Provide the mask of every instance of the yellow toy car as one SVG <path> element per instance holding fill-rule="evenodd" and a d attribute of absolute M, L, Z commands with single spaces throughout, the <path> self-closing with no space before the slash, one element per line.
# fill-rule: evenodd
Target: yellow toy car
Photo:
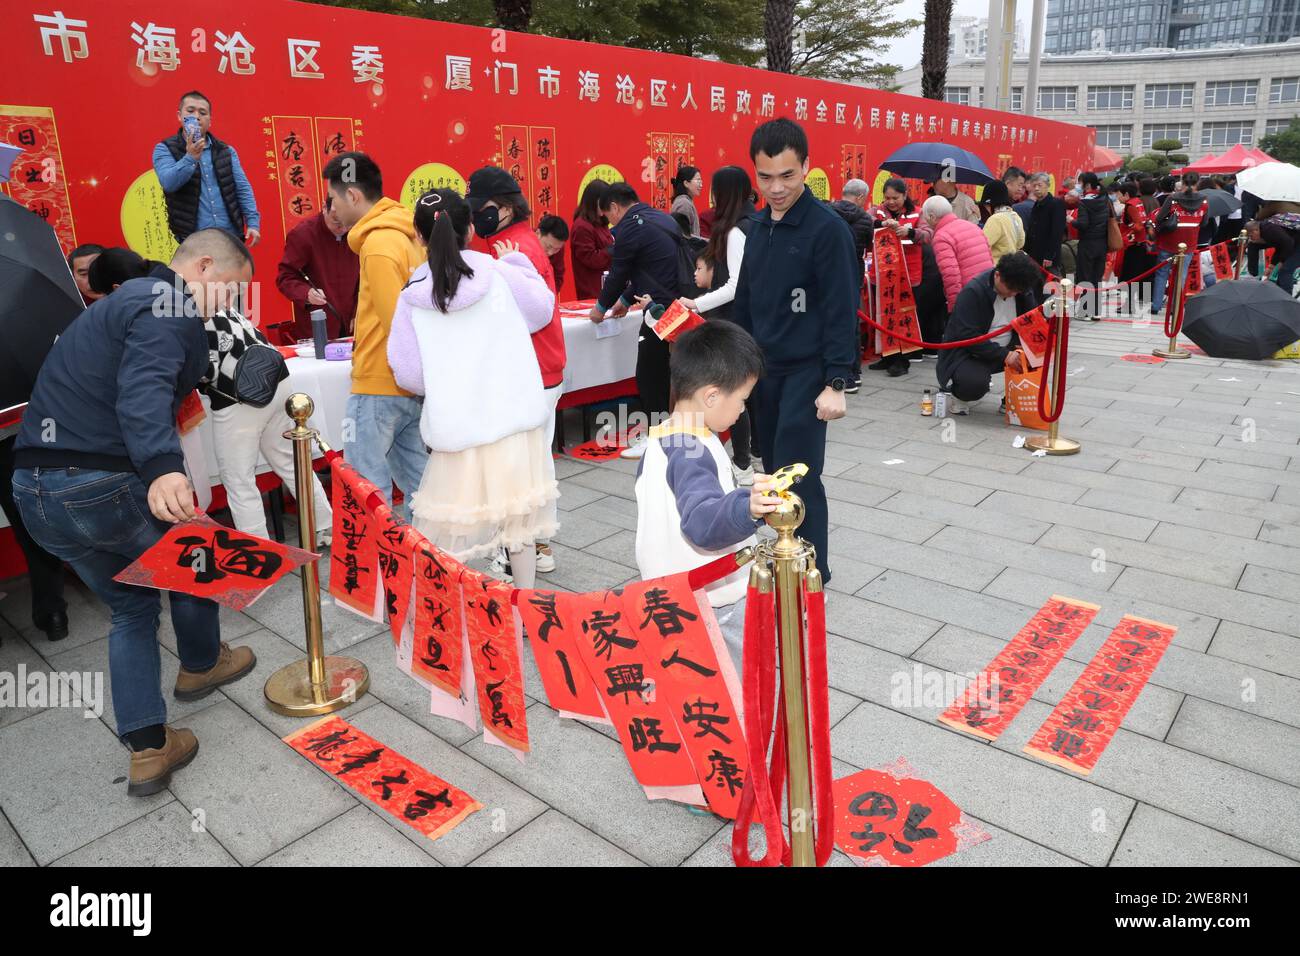
<path fill-rule="evenodd" d="M 774 484 L 773 493 L 780 496 L 786 496 L 794 484 L 802 480 L 809 472 L 808 466 L 801 463 L 795 463 L 777 470 L 772 476 Z"/>

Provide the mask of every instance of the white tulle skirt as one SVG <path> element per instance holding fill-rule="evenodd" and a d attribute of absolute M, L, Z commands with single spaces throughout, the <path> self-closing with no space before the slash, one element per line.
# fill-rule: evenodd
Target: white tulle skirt
<path fill-rule="evenodd" d="M 501 546 L 513 552 L 552 536 L 558 531 L 557 506 L 559 491 L 544 427 L 504 437 L 493 443 L 456 452 L 432 452 L 412 504 L 413 526 L 432 543 L 463 563 L 495 553 Z"/>

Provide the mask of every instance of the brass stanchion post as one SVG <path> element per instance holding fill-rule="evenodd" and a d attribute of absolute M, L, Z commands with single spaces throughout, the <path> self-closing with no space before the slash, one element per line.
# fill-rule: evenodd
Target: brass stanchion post
<path fill-rule="evenodd" d="M 344 707 L 365 695 L 369 685 L 368 671 L 363 663 L 351 657 L 326 656 L 324 652 L 317 562 L 313 561 L 301 567 L 307 658 L 284 666 L 269 677 L 264 688 L 264 695 L 271 709 L 283 715 L 302 717 L 329 714 Z M 325 452 L 329 448 L 306 423 L 315 408 L 310 396 L 295 392 L 286 402 L 285 411 L 295 421 L 295 427 L 284 434 L 294 445 L 295 489 L 298 509 L 300 548 L 315 551 L 315 526 L 312 459 L 312 443 L 314 439 Z"/>
<path fill-rule="evenodd" d="M 1186 243 L 1180 243 L 1173 261 L 1172 273 L 1176 276 L 1174 297 L 1171 304 L 1172 328 L 1167 349 L 1154 349 L 1152 355 L 1166 359 L 1190 359 L 1190 353 L 1178 348 L 1177 337 L 1181 328 L 1182 313 L 1189 262 Z M 1193 250 L 1193 254 L 1199 254 Z"/>
<path fill-rule="evenodd" d="M 1057 307 L 1054 319 L 1056 324 L 1050 369 L 1063 371 L 1060 364 L 1063 357 L 1063 331 L 1069 320 L 1068 308 L 1071 300 L 1072 284 L 1071 280 L 1065 278 L 1061 283 L 1061 290 L 1057 300 Z M 1069 455 L 1077 453 L 1082 448 L 1078 441 L 1059 437 L 1059 419 L 1050 423 L 1047 436 L 1035 435 L 1026 440 L 1025 446 L 1033 451 L 1041 450 L 1050 455 Z M 1040 388 L 1046 391 L 1048 408 L 1058 397 L 1052 391 L 1049 376 L 1044 375 Z M 1064 374 L 1060 379 L 1064 382 Z"/>
<path fill-rule="evenodd" d="M 794 534 L 804 517 L 804 504 L 797 495 L 787 493 L 777 510 L 767 515 L 765 520 L 778 534 L 776 542 L 760 544 L 760 548 L 772 561 L 775 567 L 779 651 L 788 761 L 788 818 L 793 866 L 815 866 L 810 751 L 803 662 L 804 616 L 800 585 L 813 561 L 813 549 Z"/>
<path fill-rule="evenodd" d="M 1244 265 L 1244 260 L 1248 239 L 1247 231 L 1243 228 L 1235 241 L 1237 245 L 1237 251 L 1234 274 L 1234 278 L 1239 279 L 1241 278 Z"/>

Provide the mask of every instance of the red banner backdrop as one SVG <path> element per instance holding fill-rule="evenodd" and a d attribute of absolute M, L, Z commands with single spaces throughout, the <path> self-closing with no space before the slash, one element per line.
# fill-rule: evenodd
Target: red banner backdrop
<path fill-rule="evenodd" d="M 154 0 L 15 0 L 7 6 L 6 79 L 0 105 L 0 139 L 23 147 L 9 192 L 50 220 L 69 249 L 75 242 L 126 243 L 150 258 L 167 260 L 174 246 L 151 160 L 153 145 L 176 131 L 178 97 L 193 88 L 212 98 L 212 134 L 236 148 L 254 189 L 262 219 L 262 241 L 254 250 L 258 279 L 271 281 L 287 229 L 321 208 L 320 171 L 331 156 L 353 147 L 370 151 L 384 171 L 386 194 L 409 202 L 435 184 L 459 187 L 476 167 L 499 162 L 518 177 L 535 212 L 570 216 L 586 183 L 594 178 L 630 181 L 645 199 L 665 208 L 672 196 L 668 180 L 680 164 L 697 165 L 708 176 L 722 164 L 749 166 L 748 138 L 755 125 L 774 116 L 790 116 L 805 124 L 811 143 L 809 186 L 827 199 L 852 175 L 872 181 L 886 155 L 910 141 L 951 141 L 979 155 L 994 171 L 1010 163 L 1068 173 L 1084 167 L 1091 155 L 1092 132 L 1084 127 L 683 57 L 277 0 L 193 8 Z M 269 323 L 289 319 L 290 305 L 267 285 L 260 304 Z"/>

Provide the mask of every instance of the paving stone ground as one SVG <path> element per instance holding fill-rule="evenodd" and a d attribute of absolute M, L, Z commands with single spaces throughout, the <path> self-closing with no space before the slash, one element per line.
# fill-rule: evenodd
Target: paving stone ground
<path fill-rule="evenodd" d="M 991 396 L 964 419 L 941 421 L 919 416 L 920 392 L 934 381 L 931 359 L 898 380 L 869 372 L 845 419 L 830 425 L 826 472 L 831 521 L 828 617 L 833 749 L 838 776 L 905 758 L 991 833 L 994 839 L 943 861 L 945 865 L 1296 865 L 1300 860 L 1300 536 L 1300 363 L 1222 361 L 1201 357 L 1155 365 L 1123 361 L 1162 343 L 1158 327 L 1109 321 L 1074 326 L 1063 434 L 1084 442 L 1077 457 L 1035 458 L 1016 448 Z M 427 697 L 393 666 L 391 640 L 381 628 L 326 605 L 327 650 L 347 649 L 371 667 L 372 691 L 343 713 L 359 727 L 474 795 L 488 808 L 439 841 L 429 842 L 322 775 L 278 740 L 297 723 L 267 711 L 260 691 L 267 674 L 303 653 L 298 580 L 286 579 L 245 614 L 223 612 L 224 638 L 255 647 L 260 666 L 243 681 L 171 712 L 174 722 L 194 728 L 202 743 L 199 757 L 160 795 L 134 800 L 125 794 L 126 755 L 114 739 L 111 708 L 99 720 L 65 709 L 0 709 L 0 865 L 564 865 L 728 865 L 730 827 L 672 804 L 646 802 L 611 734 L 555 715 L 530 672 L 528 717 L 534 752 L 524 764 L 427 710 Z M 977 672 L 1053 592 L 1100 603 L 1098 618 L 998 742 L 990 745 L 940 725 L 933 705 L 903 706 L 891 693 L 896 675 Z M 1085 779 L 1027 757 L 1021 749 L 1121 616 L 1130 612 L 1178 624 L 1178 636 L 1093 774 Z M 633 462 L 589 464 L 560 460 L 563 518 L 550 585 L 580 592 L 635 579 Z M 72 635 L 55 645 L 30 626 L 26 586 L 0 583 L 0 668 L 104 670 L 108 614 L 79 584 L 71 587 Z M 174 637 L 164 616 L 163 679 L 169 687 L 177 666 Z"/>

